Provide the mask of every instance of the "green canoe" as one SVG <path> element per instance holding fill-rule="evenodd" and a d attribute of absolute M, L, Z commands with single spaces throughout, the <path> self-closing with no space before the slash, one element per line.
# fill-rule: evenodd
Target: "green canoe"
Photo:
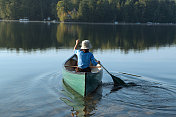
<path fill-rule="evenodd" d="M 103 71 L 102 67 L 99 64 L 95 67 L 91 67 L 91 72 L 77 72 L 76 73 L 75 68 L 77 64 L 77 57 L 78 56 L 74 55 L 68 59 L 64 64 L 63 69 L 63 76 L 64 82 L 70 86 L 70 87 L 81 95 L 84 96 L 86 96 L 94 91 L 102 82 L 102 77 Z"/>

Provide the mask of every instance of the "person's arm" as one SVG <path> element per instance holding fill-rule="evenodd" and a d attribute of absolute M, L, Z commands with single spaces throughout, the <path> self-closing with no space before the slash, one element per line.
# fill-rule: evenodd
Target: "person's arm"
<path fill-rule="evenodd" d="M 79 40 L 76 40 L 76 43 L 74 47 L 74 50 L 76 50 L 79 43 Z"/>
<path fill-rule="evenodd" d="M 98 64 L 100 64 L 100 61 L 96 61 L 92 53 L 91 59 L 91 63 L 95 66 Z"/>

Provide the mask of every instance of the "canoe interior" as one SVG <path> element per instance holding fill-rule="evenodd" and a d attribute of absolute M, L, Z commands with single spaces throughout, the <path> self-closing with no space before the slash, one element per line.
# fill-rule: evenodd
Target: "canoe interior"
<path fill-rule="evenodd" d="M 73 55 L 70 59 L 66 61 L 65 66 L 77 66 L 77 56 L 75 55 Z M 91 68 L 91 73 L 96 73 L 101 71 L 103 69 L 100 67 L 98 68 Z M 66 70 L 73 72 L 75 71 L 75 67 L 65 67 Z M 91 62 L 90 65 L 91 66 L 93 66 Z M 100 66 L 100 64 L 96 65 L 99 66 Z M 81 73 L 81 72 L 80 71 L 80 73 Z"/>

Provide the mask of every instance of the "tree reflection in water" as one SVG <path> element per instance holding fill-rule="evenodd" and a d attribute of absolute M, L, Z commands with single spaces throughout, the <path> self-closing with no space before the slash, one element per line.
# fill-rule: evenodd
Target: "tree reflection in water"
<path fill-rule="evenodd" d="M 66 24 L 62 23 L 58 24 L 52 24 L 48 25 L 44 23 L 31 23 L 23 24 L 25 23 L 4 22 L 0 22 L 0 48 L 12 49 L 19 50 L 31 51 L 37 49 L 41 50 L 45 50 L 49 48 L 71 48 L 75 45 L 75 40 L 78 39 L 82 40 L 87 39 L 91 41 L 94 48 L 92 49 L 119 49 L 127 54 L 131 50 L 136 51 L 140 51 L 144 50 L 149 49 L 153 47 L 157 48 L 165 46 L 170 46 L 176 44 L 176 27 L 172 26 L 162 26 L 132 25 L 103 25 L 71 24 Z"/>
<path fill-rule="evenodd" d="M 62 23 L 57 26 L 57 41 L 63 45 L 67 47 L 72 47 L 74 44 L 76 39 L 78 38 L 81 40 L 87 39 L 91 41 L 93 45 L 94 49 L 120 49 L 123 51 L 127 52 L 132 49 L 135 51 L 139 51 L 143 50 L 148 49 L 151 47 L 155 47 L 158 48 L 163 46 L 176 44 L 176 27 L 168 26 L 154 26 L 138 25 L 140 26 L 134 25 L 92 25 L 64 24 Z"/>

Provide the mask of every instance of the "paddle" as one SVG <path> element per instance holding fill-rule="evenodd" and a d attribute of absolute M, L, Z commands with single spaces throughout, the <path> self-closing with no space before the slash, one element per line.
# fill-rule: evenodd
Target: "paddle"
<path fill-rule="evenodd" d="M 113 75 L 100 63 L 100 64 L 105 70 L 112 78 L 114 83 L 114 85 L 126 85 L 126 83 L 118 77 L 117 77 Z"/>

